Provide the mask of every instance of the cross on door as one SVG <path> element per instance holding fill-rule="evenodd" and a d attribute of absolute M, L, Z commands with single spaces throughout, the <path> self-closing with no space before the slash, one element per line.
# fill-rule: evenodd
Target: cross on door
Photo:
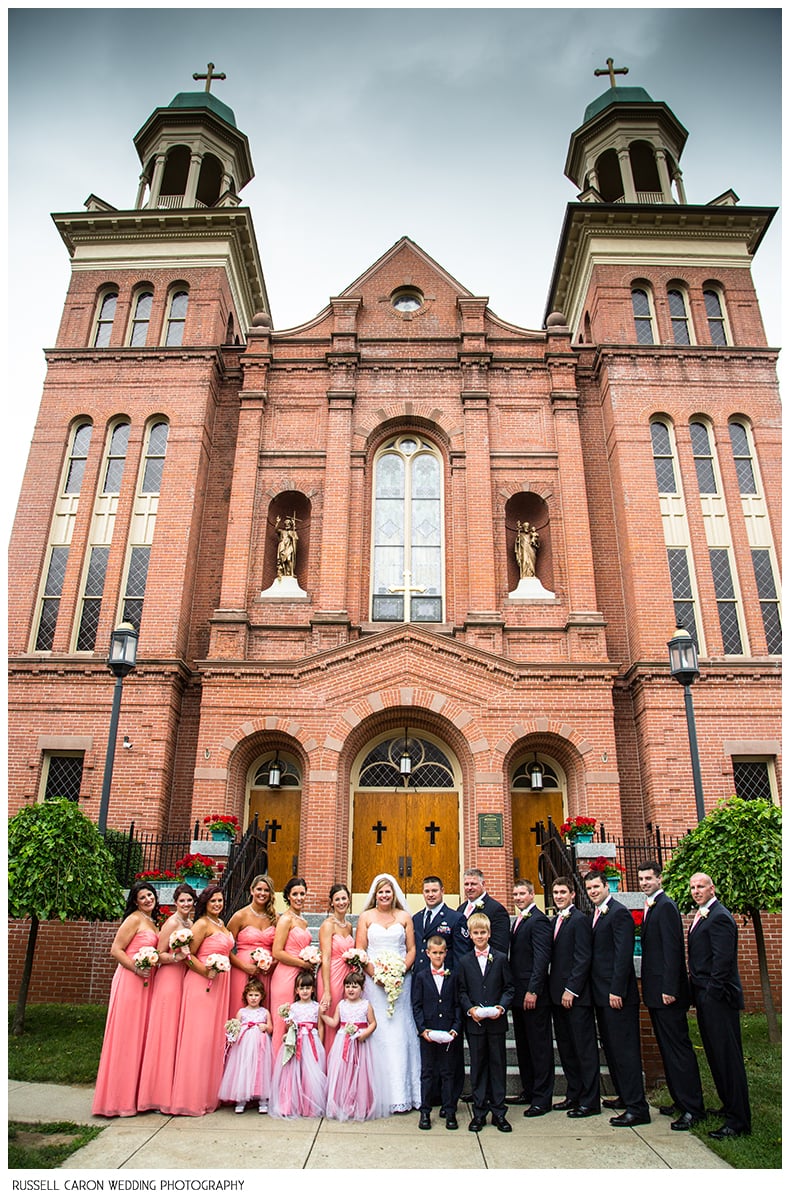
<path fill-rule="evenodd" d="M 430 835 L 430 843 L 433 847 L 436 843 L 435 834 L 441 830 L 441 826 L 435 824 L 435 822 L 432 818 L 430 825 L 425 826 L 424 830 Z"/>
<path fill-rule="evenodd" d="M 382 843 L 382 833 L 387 830 L 387 826 L 383 824 L 380 818 L 376 824 L 372 826 L 371 830 L 375 832 L 377 837 L 376 844 L 381 845 Z"/>
<path fill-rule="evenodd" d="M 276 818 L 269 823 L 270 840 L 272 844 L 276 843 L 277 837 L 277 832 L 282 829 L 284 825 L 278 822 Z"/>

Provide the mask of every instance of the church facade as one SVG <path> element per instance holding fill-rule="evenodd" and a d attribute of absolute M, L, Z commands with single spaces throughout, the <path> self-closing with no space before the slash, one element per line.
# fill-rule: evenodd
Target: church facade
<path fill-rule="evenodd" d="M 297 871 L 319 897 L 337 880 L 359 893 L 384 869 L 417 894 L 424 874 L 439 874 L 456 894 L 464 867 L 481 866 L 492 894 L 506 901 L 514 876 L 536 875 L 535 821 L 587 814 L 605 825 L 607 838 L 683 832 L 696 821 L 684 697 L 668 671 L 667 642 L 680 625 L 695 639 L 702 673 L 693 691 L 706 804 L 734 793 L 778 797 L 780 780 L 780 417 L 775 350 L 767 346 L 749 266 L 774 210 L 741 207 L 732 191 L 702 205 L 687 202 L 679 163 L 687 132 L 665 104 L 612 81 L 571 136 L 566 172 L 580 194 L 567 208 L 542 329 L 526 330 L 503 320 L 406 236 L 303 326 L 274 330 L 251 214 L 238 195 L 254 173 L 248 143 L 231 110 L 210 92 L 184 93 L 153 113 L 134 139 L 143 166 L 135 208 L 121 211 L 92 195 L 83 210 L 53 217 L 72 261 L 71 282 L 48 372 L 10 550 L 10 809 L 64 793 L 97 818 L 113 692 L 105 660 L 112 630 L 126 620 L 139 631 L 137 667 L 125 683 L 108 825 L 175 836 L 214 811 L 269 824 L 270 870 L 279 889 Z"/>

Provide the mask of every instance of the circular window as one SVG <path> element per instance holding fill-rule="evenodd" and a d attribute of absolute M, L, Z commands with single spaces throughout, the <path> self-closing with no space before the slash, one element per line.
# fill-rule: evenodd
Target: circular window
<path fill-rule="evenodd" d="M 414 288 L 402 288 L 393 293 L 391 298 L 391 302 L 396 311 L 403 313 L 412 313 L 419 310 L 423 305 L 424 300 L 421 292 Z"/>

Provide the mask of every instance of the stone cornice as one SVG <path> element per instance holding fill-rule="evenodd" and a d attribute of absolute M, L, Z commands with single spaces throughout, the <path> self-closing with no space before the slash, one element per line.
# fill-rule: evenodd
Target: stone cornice
<path fill-rule="evenodd" d="M 700 677 L 694 685 L 694 690 L 707 685 L 725 684 L 729 686 L 736 679 L 744 679 L 750 676 L 754 680 L 764 682 L 772 678 L 781 686 L 782 658 L 767 658 L 745 658 L 721 660 L 703 659 L 699 661 Z M 672 684 L 679 692 L 680 686 L 670 677 L 668 661 L 640 660 L 624 668 L 615 679 L 615 686 L 624 689 L 655 682 Z"/>
<path fill-rule="evenodd" d="M 69 677 L 74 682 L 78 676 L 85 680 L 106 685 L 108 689 L 108 701 L 112 691 L 113 680 L 105 660 L 75 655 L 52 655 L 45 657 L 39 655 L 23 654 L 9 658 L 9 675 L 13 677 L 34 676 L 38 678 L 45 676 Z M 193 672 L 184 660 L 179 658 L 139 660 L 133 672 L 127 676 L 126 685 L 133 685 L 133 680 L 143 678 L 163 678 L 177 679 L 185 686 L 193 676 Z"/>

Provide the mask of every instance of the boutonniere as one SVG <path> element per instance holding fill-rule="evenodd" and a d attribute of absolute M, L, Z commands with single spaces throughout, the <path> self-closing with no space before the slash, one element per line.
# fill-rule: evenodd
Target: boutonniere
<path fill-rule="evenodd" d="M 481 898 L 475 901 L 474 906 L 475 910 L 479 910 L 483 908 L 484 904 L 483 900 Z"/>
<path fill-rule="evenodd" d="M 564 910 L 559 913 L 559 918 L 565 920 L 569 918 L 571 914 L 571 910 L 569 908 Z"/>
<path fill-rule="evenodd" d="M 493 955 L 489 952 L 487 959 L 489 963 L 493 963 Z"/>
<path fill-rule="evenodd" d="M 700 910 L 699 914 L 701 919 L 707 919 L 709 914 L 709 909 L 705 908 Z"/>
<path fill-rule="evenodd" d="M 599 907 L 599 910 L 602 915 L 604 915 L 609 912 L 608 911 L 608 904 L 606 903 Z"/>

